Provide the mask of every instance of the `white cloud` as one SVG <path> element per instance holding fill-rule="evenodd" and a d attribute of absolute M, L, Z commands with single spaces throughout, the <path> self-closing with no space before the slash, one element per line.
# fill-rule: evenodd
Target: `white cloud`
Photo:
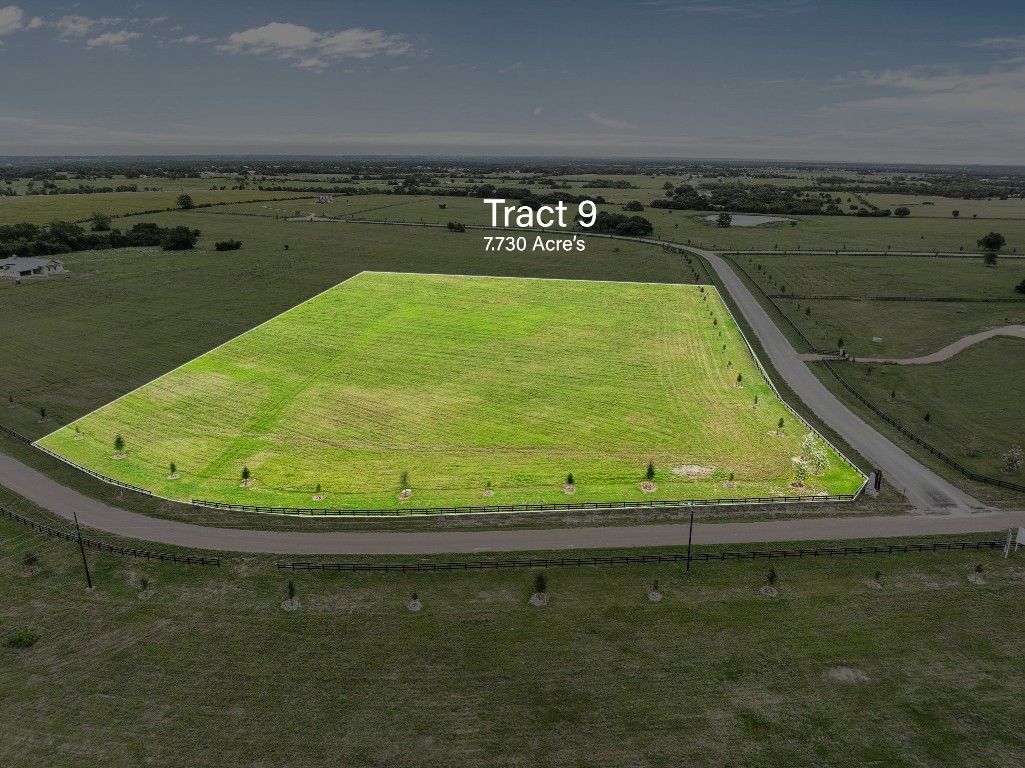
<path fill-rule="evenodd" d="M 600 125 L 617 130 L 634 130 L 635 126 L 628 122 L 603 116 L 594 112 L 588 112 L 583 115 L 590 120 Z"/>
<path fill-rule="evenodd" d="M 85 43 L 89 48 L 100 47 L 110 47 L 116 49 L 123 50 L 128 47 L 124 44 L 128 41 L 141 37 L 140 33 L 126 30 L 122 30 L 117 32 L 107 32 L 89 40 Z"/>
<path fill-rule="evenodd" d="M 196 35 L 189 35 L 184 37 L 178 38 L 171 41 L 172 43 L 183 44 L 195 44 L 213 41 L 209 39 L 202 38 Z"/>
<path fill-rule="evenodd" d="M 263 26 L 231 34 L 217 49 L 229 52 L 271 56 L 278 59 L 293 61 L 294 66 L 310 69 L 322 69 L 328 66 L 328 60 L 346 58 L 365 59 L 378 55 L 397 56 L 412 52 L 412 46 L 402 35 L 386 33 L 382 31 L 355 28 L 334 32 L 317 32 L 305 26 L 289 23 L 274 22 Z"/>
<path fill-rule="evenodd" d="M 979 73 L 969 73 L 955 67 L 936 69 L 914 68 L 899 70 L 887 70 L 878 73 L 866 72 L 856 73 L 847 80 L 871 88 L 880 88 L 891 92 L 885 95 L 850 101 L 824 108 L 824 111 L 851 110 L 944 113 L 955 115 L 1003 114 L 1008 115 L 1025 115 L 1025 63 L 1016 61 Z"/>
<path fill-rule="evenodd" d="M 993 37 L 985 38 L 975 41 L 972 45 L 979 47 L 989 48 L 999 50 L 1021 50 L 1025 49 L 1025 35 L 1016 37 Z"/>
<path fill-rule="evenodd" d="M 60 18 L 54 24 L 58 30 L 61 37 L 83 37 L 99 27 L 108 26 L 122 22 L 120 18 L 112 17 L 92 18 L 80 15 L 68 15 Z"/>
<path fill-rule="evenodd" d="M 12 5 L 0 8 L 0 35 L 5 35 L 17 31 L 23 27 L 24 12 L 17 6 Z"/>
<path fill-rule="evenodd" d="M 537 106 L 533 111 L 533 115 L 536 116 L 540 115 L 542 112 L 542 108 L 541 106 Z"/>
<path fill-rule="evenodd" d="M 522 61 L 518 61 L 507 67 L 498 70 L 499 73 L 507 73 L 511 71 L 525 70 L 526 66 Z"/>

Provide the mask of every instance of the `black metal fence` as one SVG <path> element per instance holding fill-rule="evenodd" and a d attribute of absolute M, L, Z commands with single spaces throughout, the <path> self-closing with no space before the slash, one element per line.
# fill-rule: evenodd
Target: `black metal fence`
<path fill-rule="evenodd" d="M 220 566 L 220 558 L 216 557 L 195 556 L 172 553 L 157 552 L 115 545 L 88 538 L 82 537 L 82 544 L 89 548 L 126 556 L 177 563 Z M 0 506 L 0 513 L 35 530 L 66 541 L 78 543 L 79 537 L 76 532 L 60 530 L 48 525 L 39 523 L 10 510 Z"/>
<path fill-rule="evenodd" d="M 276 565 L 279 570 L 369 572 L 373 571 L 396 572 L 490 570 L 529 568 L 647 564 L 680 564 L 688 561 L 688 553 L 583 557 L 534 558 L 482 561 L 458 561 L 399 563 L 326 563 L 277 561 Z M 916 544 L 873 545 L 801 549 L 706 552 L 692 553 L 689 557 L 690 562 L 702 562 L 844 556 L 914 552 L 937 552 L 992 549 L 1003 548 L 1006 542 L 1002 537 L 991 540 L 971 542 L 935 542 Z"/>
<path fill-rule="evenodd" d="M 31 445 L 33 441 L 29 438 L 4 425 L 0 424 L 0 431 L 20 441 Z"/>
<path fill-rule="evenodd" d="M 808 300 L 835 300 L 868 301 L 919 302 L 977 303 L 1000 303 L 1025 304 L 1025 299 L 1010 298 L 952 297 L 891 296 L 865 296 L 831 295 L 781 294 L 765 294 L 771 299 Z"/>
<path fill-rule="evenodd" d="M 151 492 L 143 488 L 129 484 L 123 482 L 109 477 L 82 466 L 36 443 L 31 443 L 37 449 L 66 464 L 84 473 L 109 484 L 146 496 L 152 496 Z"/>
<path fill-rule="evenodd" d="M 854 501 L 858 494 L 833 494 L 827 495 L 778 496 L 675 500 L 582 502 L 578 503 L 525 503 L 521 504 L 408 508 L 362 509 L 328 508 L 304 508 L 249 505 L 193 499 L 192 506 L 196 508 L 209 508 L 233 511 L 302 516 L 397 517 L 416 515 L 426 516 L 460 514 L 476 514 L 544 511 L 573 511 L 607 509 L 638 509 L 659 508 L 674 509 L 696 507 L 782 503 L 817 503 L 831 501 Z"/>
<path fill-rule="evenodd" d="M 151 496 L 151 492 L 143 488 L 122 482 L 77 464 L 35 442 L 31 439 L 4 425 L 0 424 L 0 431 L 45 453 L 63 463 L 104 482 L 142 495 Z"/>
<path fill-rule="evenodd" d="M 780 316 L 802 340 L 808 348 L 809 352 L 818 353 L 826 351 L 816 347 L 807 336 L 781 308 L 776 303 L 771 295 L 767 293 L 746 269 L 737 261 L 723 254 L 722 258 L 730 263 L 739 270 L 747 278 L 750 283 L 756 287 Z"/>
<path fill-rule="evenodd" d="M 823 366 L 839 383 L 859 401 L 888 424 L 896 429 L 903 435 L 917 444 L 968 478 L 980 482 L 1017 491 L 1025 492 L 1025 485 L 1015 483 L 979 474 L 965 467 L 958 462 L 913 433 L 897 421 L 882 411 L 859 392 L 840 375 L 826 360 L 821 360 Z"/>

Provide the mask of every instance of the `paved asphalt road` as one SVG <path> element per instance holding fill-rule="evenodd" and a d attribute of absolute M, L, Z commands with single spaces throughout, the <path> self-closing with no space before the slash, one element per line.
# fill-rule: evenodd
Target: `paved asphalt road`
<path fill-rule="evenodd" d="M 891 484 L 905 493 L 909 502 L 922 512 L 932 514 L 967 514 L 984 510 L 985 506 L 922 465 L 848 409 L 818 380 L 735 272 L 716 253 L 689 248 L 703 256 L 715 270 L 759 339 L 769 358 L 780 375 L 810 409 L 876 467 L 880 468 Z"/>
<path fill-rule="evenodd" d="M 687 543 L 688 525 L 668 525 L 504 531 L 350 532 L 300 533 L 220 529 L 158 519 L 111 507 L 69 488 L 5 455 L 0 454 L 0 484 L 69 519 L 74 511 L 85 525 L 131 538 L 198 549 L 298 555 L 421 554 L 584 549 L 681 546 Z M 995 536 L 1010 527 L 1025 526 L 1025 511 L 955 516 L 950 515 L 831 518 L 742 523 L 694 524 L 694 544 L 731 544 L 797 541 L 840 541 L 858 538 L 897 537 L 993 532 Z"/>
<path fill-rule="evenodd" d="M 995 513 L 925 468 L 851 412 L 817 380 L 748 289 L 722 259 L 712 252 L 692 249 L 707 259 L 736 301 L 779 374 L 807 405 L 874 465 L 881 468 L 892 484 L 904 490 L 921 515 L 875 518 L 828 518 L 748 523 L 695 525 L 695 543 L 779 542 L 797 540 L 842 540 L 855 538 L 984 532 L 1025 524 L 1025 512 Z M 162 520 L 108 506 L 66 487 L 10 457 L 0 454 L 0 484 L 69 520 L 74 510 L 84 525 L 135 539 L 213 550 L 299 554 L 403 554 L 458 553 L 682 545 L 687 542 L 687 526 L 678 525 L 469 532 L 377 532 L 297 533 L 220 529 Z"/>

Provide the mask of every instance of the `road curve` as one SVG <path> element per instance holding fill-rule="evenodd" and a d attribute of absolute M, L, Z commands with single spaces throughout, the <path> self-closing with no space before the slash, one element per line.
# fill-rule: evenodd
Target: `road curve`
<path fill-rule="evenodd" d="M 997 336 L 1015 337 L 1025 339 L 1025 325 L 1009 325 L 990 329 L 963 337 L 940 349 L 935 352 L 920 357 L 895 359 L 889 358 L 868 358 L 858 357 L 856 362 L 865 363 L 893 364 L 902 365 L 915 365 L 928 364 L 945 361 L 967 348 L 981 342 Z M 802 361 L 810 361 L 821 360 L 823 356 L 819 354 L 804 353 L 798 356 Z"/>
<path fill-rule="evenodd" d="M 925 467 L 856 415 L 836 398 L 815 376 L 740 278 L 721 257 L 710 251 L 686 247 L 704 258 L 716 272 L 758 338 L 779 375 L 816 415 L 839 434 L 857 451 L 882 471 L 891 484 L 905 493 L 909 502 L 922 512 L 932 514 L 964 514 L 986 510 L 984 505 Z"/>
<path fill-rule="evenodd" d="M 0 454 L 0 484 L 69 520 L 74 512 L 86 526 L 130 538 L 195 549 L 290 555 L 375 555 L 479 554 L 494 552 L 684 546 L 688 541 L 688 526 L 679 524 L 620 527 L 591 527 L 513 531 L 337 532 L 304 533 L 213 528 L 155 518 L 113 507 L 85 496 L 4 454 Z M 795 541 L 841 541 L 850 539 L 999 532 L 1011 527 L 1025 526 L 1025 511 L 955 516 L 906 516 L 799 519 L 744 523 L 699 523 L 694 526 L 694 544 L 735 544 Z"/>

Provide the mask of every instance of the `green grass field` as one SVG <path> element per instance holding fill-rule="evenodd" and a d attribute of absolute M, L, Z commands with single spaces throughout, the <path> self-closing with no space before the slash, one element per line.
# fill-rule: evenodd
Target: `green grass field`
<path fill-rule="evenodd" d="M 145 211 L 177 208 L 176 198 L 182 193 L 182 186 L 174 184 L 162 191 L 56 195 L 17 197 L 0 197 L 0 223 L 9 224 L 27 222 L 43 225 L 57 219 L 68 221 L 85 221 L 95 212 L 116 216 L 125 216 Z M 298 198 L 294 205 L 309 205 L 309 193 L 265 192 L 257 190 L 211 190 L 207 189 L 185 189 L 197 205 L 215 205 L 293 197 Z M 127 225 L 115 221 L 112 226 L 124 228 L 134 222 L 129 221 Z M 116 183 L 104 180 L 107 186 Z"/>
<path fill-rule="evenodd" d="M 774 301 L 820 349 L 833 349 L 841 337 L 846 348 L 857 357 L 911 357 L 931 353 L 962 337 L 988 328 L 1025 322 L 1025 301 L 1012 289 L 1025 275 L 1025 261 L 1005 259 L 995 267 L 986 267 L 980 259 L 776 254 L 734 257 L 764 291 L 776 295 L 803 295 L 844 297 L 901 296 L 928 298 L 1004 299 L 996 303 L 971 302 L 869 301 L 842 299 L 800 299 L 778 298 Z"/>
<path fill-rule="evenodd" d="M 977 473 L 1021 483 L 1023 475 L 1007 476 L 1001 474 L 1002 455 L 1013 445 L 1025 446 L 1025 434 L 1017 414 L 1025 413 L 1025 389 L 1021 385 L 1022 364 L 1025 360 L 1025 340 L 997 337 L 970 347 L 945 362 L 911 366 L 871 365 L 871 374 L 867 364 L 833 366 L 850 384 L 886 413 L 938 448 Z M 977 456 L 966 455 L 966 447 L 974 438 Z M 931 415 L 928 424 L 922 419 L 927 412 Z"/>
<path fill-rule="evenodd" d="M 681 283 L 692 282 L 696 273 L 681 257 L 645 245 L 598 240 L 589 244 L 586 253 L 485 253 L 482 235 L 406 227 L 329 224 L 291 224 L 271 218 L 223 213 L 237 206 L 130 217 L 123 222 L 153 221 L 163 226 L 186 225 L 203 233 L 194 251 L 170 252 L 154 248 L 80 252 L 65 256 L 68 277 L 22 282 L 0 280 L 0 296 L 8 339 L 0 372 L 0 399 L 14 398 L 13 408 L 0 403 L 0 421 L 35 439 L 87 413 L 363 270 Z M 242 239 L 242 251 L 216 252 L 212 243 L 225 239 Z M 40 407 L 46 408 L 51 423 L 38 423 Z"/>
<path fill-rule="evenodd" d="M 86 467 L 177 500 L 196 498 L 270 506 L 399 507 L 400 474 L 408 471 L 413 497 L 400 503 L 413 508 L 456 505 L 788 495 L 801 440 L 807 431 L 761 381 L 753 359 L 715 292 L 691 286 L 364 273 L 41 440 L 41 444 Z M 803 493 L 852 493 L 862 478 L 834 453 L 823 476 L 810 475 Z M 648 461 L 656 463 L 657 492 L 640 489 Z M 713 468 L 711 476 L 696 478 L 670 469 L 687 465 Z M 127 458 L 112 459 L 115 434 L 127 440 Z M 573 473 L 578 491 L 570 497 L 562 488 L 568 473 Z M 239 487 L 242 466 L 253 471 L 253 486 Z M 773 432 L 780 417 L 788 424 L 783 438 Z M 165 479 L 172 460 L 183 477 Z M 736 476 L 735 488 L 724 487 L 730 473 Z M 320 483 L 324 500 L 311 498 Z"/>
<path fill-rule="evenodd" d="M 1016 725 L 1025 715 L 1020 638 L 1025 630 L 1021 552 L 1004 561 L 999 550 L 695 565 L 689 577 L 679 565 L 549 569 L 550 604 L 540 609 L 528 604 L 534 573 L 525 570 L 422 574 L 284 574 L 265 556 L 226 557 L 219 569 L 175 566 L 88 551 L 96 592 L 86 594 L 79 551 L 0 517 L 0 643 L 26 627 L 39 637 L 31 648 L 0 647 L 0 764 L 56 766 L 143 765 L 466 766 L 748 766 L 762 768 L 882 765 L 904 767 L 1018 766 L 1025 741 Z M 32 578 L 20 578 L 22 552 L 36 551 L 42 571 Z M 779 574 L 777 600 L 758 594 L 771 564 Z M 292 614 L 280 609 L 291 578 L 303 607 Z M 417 614 L 405 607 L 414 591 L 424 606 Z M 647 600 L 654 579 L 664 597 L 658 604 Z M 984 586 L 965 578 L 981 562 Z M 879 570 L 882 591 L 865 587 Z M 137 598 L 145 577 L 153 596 Z M 19 507 L 0 489 L 0 504 Z"/>

